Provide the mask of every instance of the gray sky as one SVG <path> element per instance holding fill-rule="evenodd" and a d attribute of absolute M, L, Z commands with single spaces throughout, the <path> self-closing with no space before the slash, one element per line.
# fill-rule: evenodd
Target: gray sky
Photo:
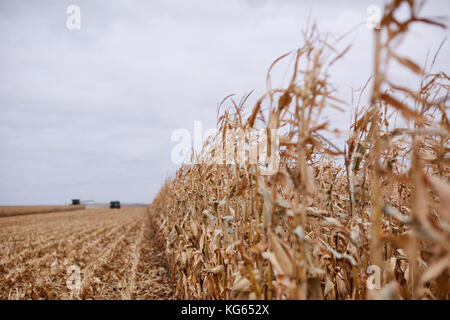
<path fill-rule="evenodd" d="M 151 202 L 166 177 L 174 172 L 175 168 L 170 159 L 171 148 L 177 143 L 170 141 L 171 132 L 179 127 L 193 131 L 193 120 L 202 120 L 206 128 L 214 126 L 218 101 L 232 92 L 240 95 L 255 89 L 249 107 L 265 90 L 266 71 L 274 59 L 301 45 L 300 30 L 305 26 L 309 12 L 321 31 L 337 37 L 367 19 L 366 9 L 370 4 L 381 5 L 382 1 L 356 1 L 232 0 L 98 1 L 94 0 L 50 1 L 0 0 L 0 205 L 27 204 L 58 204 L 68 202 L 71 198 L 92 199 L 101 202 L 117 199 L 126 202 Z M 342 97 L 350 102 L 350 87 L 359 88 L 371 74 L 372 48 L 372 34 L 364 24 L 345 39 L 355 44 L 348 55 L 331 69 L 332 79 Z M 399 49 L 418 62 L 424 62 L 428 48 L 434 52 L 449 32 L 432 27 L 417 27 Z M 72 3 L 81 8 L 81 30 L 68 30 L 66 9 Z M 426 3 L 423 13 L 429 15 L 449 15 L 450 3 L 444 0 Z M 442 50 L 435 69 L 449 72 L 449 42 Z M 328 114 L 336 127 L 347 128 L 348 114 Z M 282 63 L 274 72 L 274 86 L 281 84 L 287 65 Z M 415 81 L 410 74 L 399 72 L 394 74 L 395 79 L 414 85 Z"/>

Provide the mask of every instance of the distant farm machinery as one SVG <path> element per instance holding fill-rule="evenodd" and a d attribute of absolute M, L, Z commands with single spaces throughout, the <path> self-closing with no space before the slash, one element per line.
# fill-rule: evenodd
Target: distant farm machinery
<path fill-rule="evenodd" d="M 110 204 L 110 208 L 113 209 L 119 209 L 121 208 L 120 201 L 111 201 Z"/>
<path fill-rule="evenodd" d="M 91 202 L 94 202 L 94 200 L 84 200 L 76 199 L 72 199 L 72 205 L 84 205 Z"/>
<path fill-rule="evenodd" d="M 92 202 L 91 207 L 105 207 L 108 205 L 104 203 L 95 203 L 94 204 L 94 200 L 88 200 L 72 199 L 72 206 L 76 206 L 85 205 Z M 112 209 L 120 209 L 121 207 L 120 201 L 110 201 L 109 206 Z"/>

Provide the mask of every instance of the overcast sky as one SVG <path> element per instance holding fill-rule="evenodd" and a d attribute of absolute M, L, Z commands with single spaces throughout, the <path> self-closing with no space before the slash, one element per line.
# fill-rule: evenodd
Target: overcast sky
<path fill-rule="evenodd" d="M 348 31 L 367 18 L 366 10 L 369 5 L 382 5 L 382 1 L 359 1 L 231 0 L 97 1 L 93 0 L 51 1 L 0 0 L 0 205 L 29 204 L 59 204 L 69 202 L 71 198 L 92 199 L 101 202 L 117 199 L 126 202 L 151 202 L 166 177 L 177 168 L 171 163 L 170 152 L 175 143 L 170 140 L 171 132 L 179 127 L 193 131 L 194 120 L 202 120 L 205 127 L 214 127 L 218 102 L 231 93 L 239 95 L 255 90 L 249 106 L 265 91 L 265 78 L 268 67 L 274 59 L 301 45 L 300 30 L 304 28 L 309 14 L 323 32 L 336 37 Z M 349 101 L 351 87 L 359 88 L 370 76 L 372 56 L 372 32 L 363 24 L 346 38 L 345 44 L 352 42 L 354 46 L 347 56 L 330 70 L 333 82 L 339 90 L 339 95 Z M 417 27 L 399 50 L 423 63 L 428 49 L 434 52 L 449 32 L 437 28 Z M 81 30 L 70 30 L 66 27 L 67 7 L 73 3 L 81 8 Z M 423 13 L 429 15 L 449 15 L 450 2 L 443 0 L 426 3 Z M 449 73 L 450 43 L 446 43 L 434 68 Z M 330 114 L 334 125 L 345 129 L 348 124 L 348 114 Z M 275 72 L 275 85 L 280 85 L 287 66 L 282 64 Z M 414 84 L 409 74 L 397 73 L 395 79 Z"/>

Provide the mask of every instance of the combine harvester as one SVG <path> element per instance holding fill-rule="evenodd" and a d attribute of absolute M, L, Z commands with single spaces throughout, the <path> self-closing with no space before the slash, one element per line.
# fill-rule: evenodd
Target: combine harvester
<path fill-rule="evenodd" d="M 119 209 L 121 208 L 120 201 L 110 201 L 110 208 L 113 209 Z"/>
<path fill-rule="evenodd" d="M 94 200 L 84 200 L 76 199 L 72 199 L 72 206 L 83 206 L 83 208 L 87 208 L 88 207 L 90 203 L 94 203 Z"/>

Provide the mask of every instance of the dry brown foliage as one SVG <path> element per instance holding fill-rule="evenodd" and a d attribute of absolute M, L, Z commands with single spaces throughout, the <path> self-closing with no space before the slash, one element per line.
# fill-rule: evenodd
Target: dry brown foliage
<path fill-rule="evenodd" d="M 334 92 L 328 80 L 328 67 L 343 55 L 326 41 L 314 26 L 303 33 L 305 45 L 292 53 L 295 62 L 288 87 L 272 89 L 268 70 L 268 91 L 256 104 L 245 121 L 244 98 L 239 104 L 231 101 L 231 108 L 223 110 L 218 119 L 219 134 L 208 142 L 199 157 L 209 160 L 223 143 L 227 131 L 242 128 L 283 128 L 280 140 L 282 161 L 279 173 L 269 176 L 259 175 L 259 165 L 201 164 L 180 166 L 175 177 L 166 182 L 150 207 L 165 243 L 165 251 L 177 283 L 175 297 L 186 299 L 449 299 L 450 241 L 449 128 L 448 118 L 449 76 L 443 72 L 431 74 L 414 62 L 397 54 L 394 46 L 407 32 L 413 22 L 443 26 L 439 23 L 419 16 L 419 6 L 412 1 L 393 1 L 385 7 L 380 30 L 375 30 L 375 52 L 370 104 L 355 111 L 353 123 L 344 150 L 340 150 L 325 137 L 330 136 L 329 123 L 320 116 L 330 108 L 342 107 L 343 103 L 334 97 Z M 419 90 L 408 89 L 385 78 L 390 63 L 399 63 L 422 78 Z M 371 273 L 379 267 L 382 288 L 369 290 L 366 284 Z M 402 4 L 410 9 L 410 18 L 404 21 L 396 21 L 396 12 Z"/>

